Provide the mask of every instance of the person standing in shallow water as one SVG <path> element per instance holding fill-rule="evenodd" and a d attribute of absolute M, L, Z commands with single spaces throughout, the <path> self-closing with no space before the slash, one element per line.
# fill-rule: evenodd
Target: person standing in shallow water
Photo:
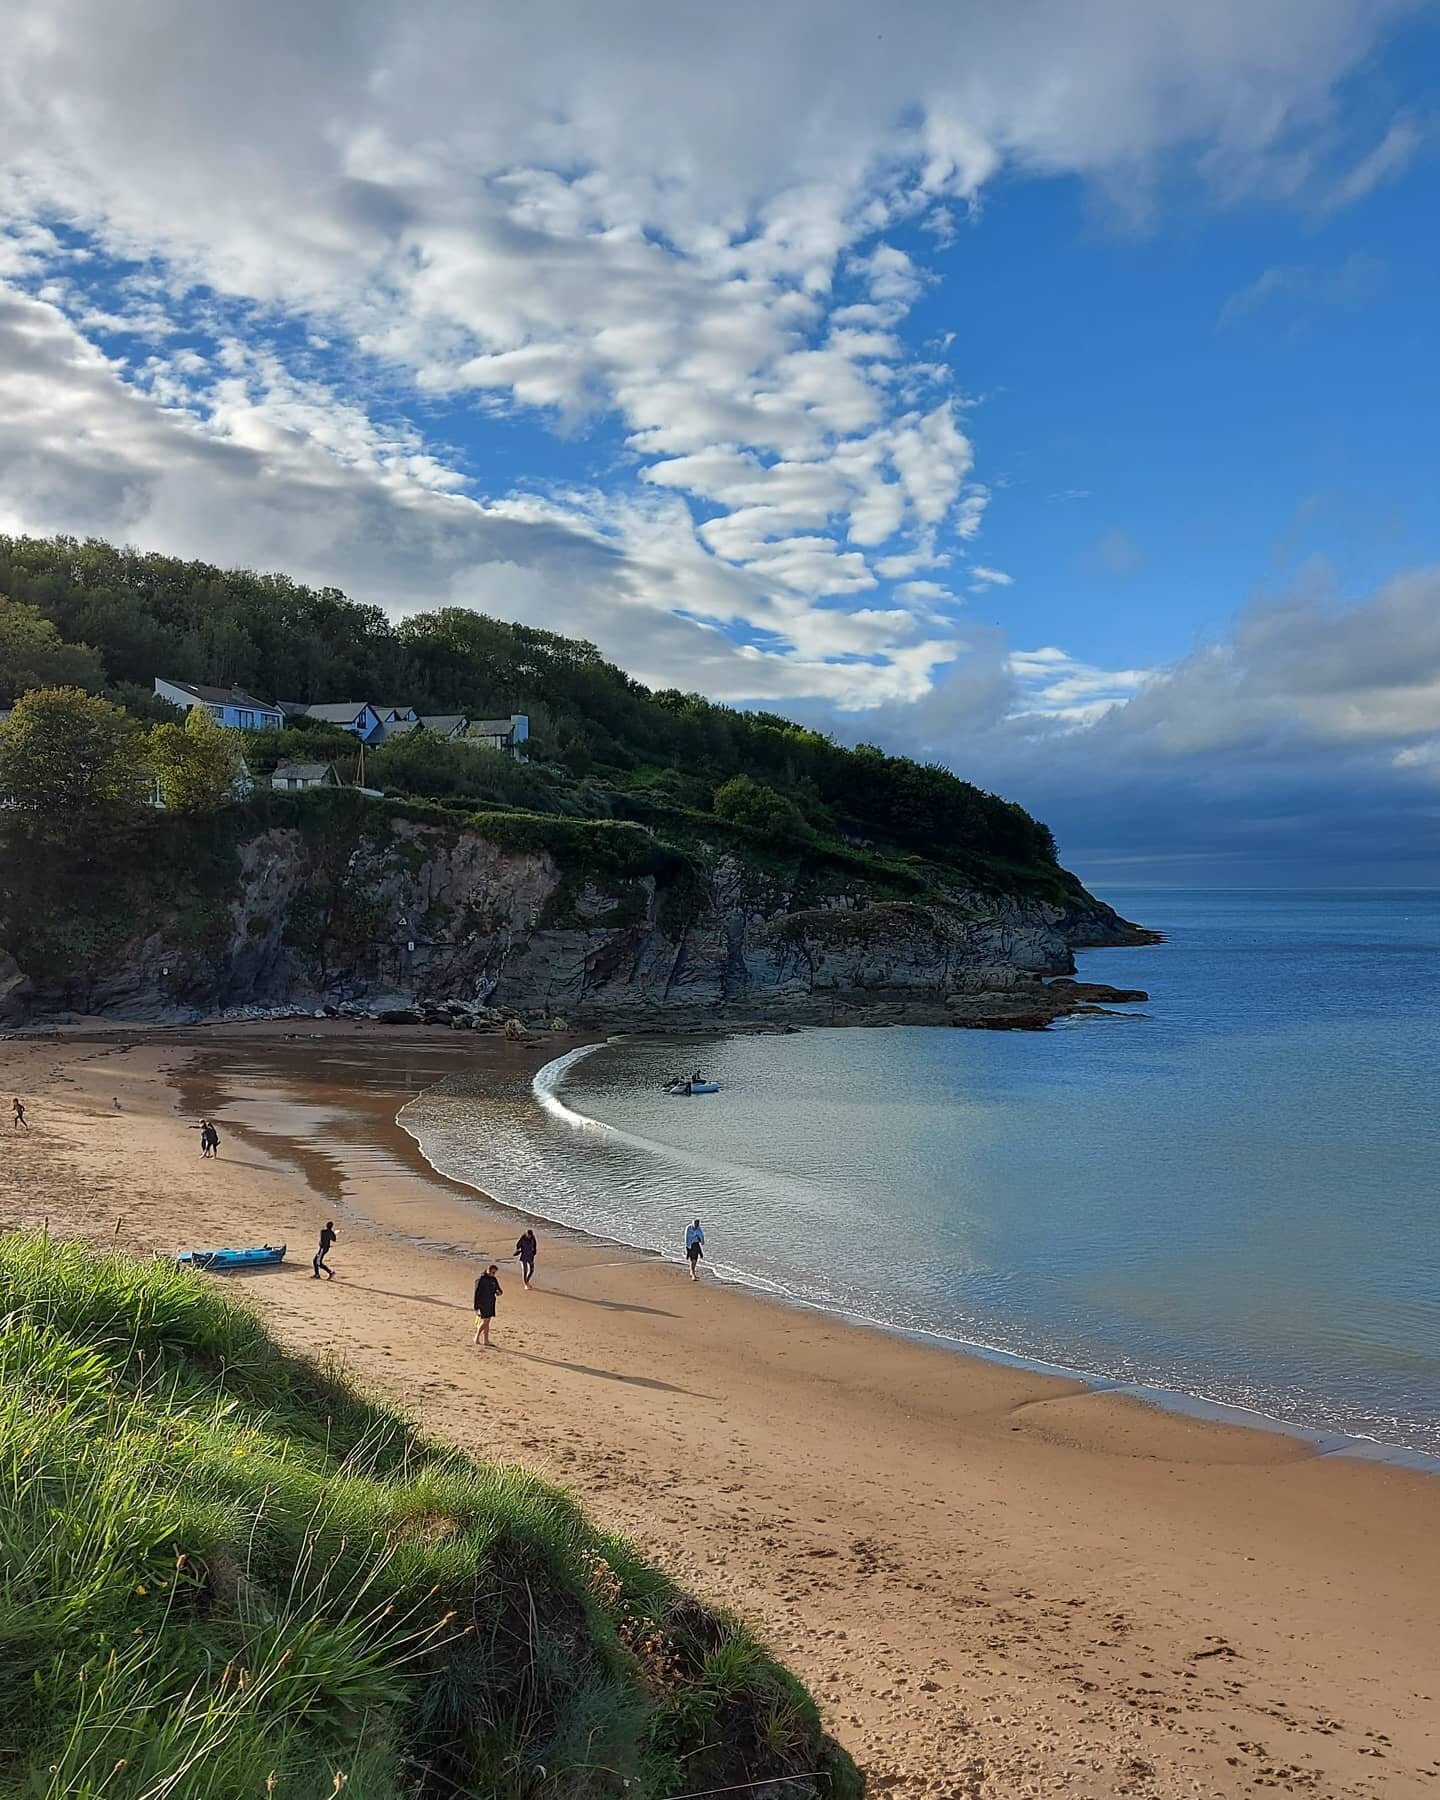
<path fill-rule="evenodd" d="M 529 1288 L 533 1279 L 538 1244 L 533 1230 L 528 1227 L 517 1242 L 515 1254 L 521 1265 L 524 1287 Z"/>
<path fill-rule="evenodd" d="M 703 1258 L 705 1236 L 700 1220 L 697 1216 L 691 1227 L 687 1228 L 685 1236 L 685 1252 L 689 1265 L 692 1282 L 698 1279 L 698 1261 Z"/>
<path fill-rule="evenodd" d="M 334 1280 L 334 1274 L 326 1261 L 327 1254 L 337 1237 L 332 1220 L 328 1220 L 320 1234 L 317 1252 L 312 1263 L 312 1278 L 318 1280 L 323 1269 L 328 1279 Z"/>
<path fill-rule="evenodd" d="M 504 1293 L 498 1279 L 498 1265 L 492 1263 L 477 1279 L 474 1292 L 474 1308 L 476 1316 L 475 1344 L 493 1348 L 490 1338 L 491 1325 L 495 1316 L 498 1298 Z"/>

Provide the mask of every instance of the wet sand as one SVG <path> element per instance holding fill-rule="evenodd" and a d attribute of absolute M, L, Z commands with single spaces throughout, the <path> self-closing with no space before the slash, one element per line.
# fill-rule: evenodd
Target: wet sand
<path fill-rule="evenodd" d="M 551 1473 L 679 1577 L 755 1621 L 808 1684 L 878 1790 L 918 1795 L 1222 1795 L 1268 1786 L 1338 1797 L 1440 1792 L 1439 1481 L 1403 1468 L 1316 1453 L 1304 1440 L 1194 1419 L 1076 1383 L 893 1338 L 688 1277 L 681 1266 L 542 1225 L 537 1287 L 525 1293 L 511 1255 L 521 1220 L 434 1173 L 393 1120 L 397 1105 L 460 1061 L 512 1083 L 568 1046 L 334 1023 L 289 1043 L 276 1025 L 0 1042 L 0 1082 L 29 1101 L 32 1133 L 9 1132 L 0 1161 L 0 1220 L 149 1250 L 284 1239 L 291 1255 L 283 1269 L 231 1279 L 295 1348 L 342 1356 L 358 1377 L 407 1403 L 437 1436 Z M 471 1348 L 470 1286 L 486 1261 L 499 1260 L 504 1288 L 493 1353 Z M 336 1282 L 312 1282 L 308 1262 L 323 1219 L 337 1220 Z M 224 1139 L 218 1162 L 202 1162 L 189 1121 L 213 1110 Z"/>

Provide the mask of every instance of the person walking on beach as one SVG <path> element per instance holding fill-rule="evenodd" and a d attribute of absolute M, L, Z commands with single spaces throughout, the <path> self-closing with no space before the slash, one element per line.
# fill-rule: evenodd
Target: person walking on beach
<path fill-rule="evenodd" d="M 536 1261 L 537 1241 L 533 1230 L 527 1227 L 517 1242 L 515 1254 L 521 1265 L 524 1286 L 528 1289 L 531 1285 Z"/>
<path fill-rule="evenodd" d="M 332 1219 L 327 1221 L 320 1234 L 317 1252 L 312 1262 L 312 1278 L 318 1280 L 323 1269 L 328 1279 L 333 1280 L 335 1275 L 326 1261 L 326 1257 L 337 1237 Z"/>
<path fill-rule="evenodd" d="M 705 1235 L 698 1216 L 685 1232 L 685 1253 L 688 1260 L 692 1282 L 698 1279 L 698 1262 L 703 1256 Z"/>
<path fill-rule="evenodd" d="M 492 1263 L 478 1278 L 475 1287 L 473 1300 L 476 1319 L 475 1344 L 493 1348 L 490 1338 L 491 1325 L 496 1313 L 497 1300 L 504 1292 L 498 1280 L 498 1265 Z"/>
<path fill-rule="evenodd" d="M 212 1120 L 205 1120 L 202 1127 L 202 1154 L 214 1159 L 217 1155 L 220 1141 L 217 1129 Z"/>
<path fill-rule="evenodd" d="M 19 1097 L 15 1097 L 12 1102 L 13 1122 L 13 1129 L 28 1129 L 28 1122 L 26 1118 L 26 1109 Z"/>

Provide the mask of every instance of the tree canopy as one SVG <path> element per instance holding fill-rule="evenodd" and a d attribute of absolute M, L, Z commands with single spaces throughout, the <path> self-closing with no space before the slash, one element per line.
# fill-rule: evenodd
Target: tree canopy
<path fill-rule="evenodd" d="M 10 721 L 0 733 L 0 802 L 14 809 L 35 835 L 60 841 L 98 832 L 139 809 L 150 781 L 135 726 L 120 709 L 77 688 L 44 688 L 27 692 L 17 700 Z"/>
<path fill-rule="evenodd" d="M 211 812 L 236 795 L 245 767 L 242 734 L 219 725 L 204 707 L 191 707 L 183 723 L 162 723 L 150 729 L 145 741 L 145 753 L 165 806 L 177 812 L 195 814 Z"/>
<path fill-rule="evenodd" d="M 404 700 L 423 714 L 531 715 L 530 769 L 460 763 L 473 749 L 395 742 L 371 760 L 372 778 L 405 792 L 554 811 L 656 818 L 667 808 L 723 817 L 720 793 L 739 775 L 783 801 L 796 825 L 824 837 L 852 837 L 931 860 L 1055 873 L 1055 847 L 1049 831 L 1018 806 L 983 791 L 941 766 L 849 747 L 773 713 L 737 710 L 676 690 L 650 691 L 603 658 L 593 643 L 451 607 L 417 613 L 398 622 L 332 588 L 310 588 L 283 575 L 230 570 L 94 541 L 0 536 L 0 594 L 9 594 L 13 637 L 36 648 L 9 653 L 41 682 L 62 678 L 109 695 L 146 717 L 158 716 L 148 697 L 155 677 L 243 687 L 265 698 L 300 701 Z M 95 659 L 48 676 L 46 657 Z M 0 678 L 4 675 L 6 638 L 0 628 Z M 773 806 L 774 829 L 790 829 Z"/>

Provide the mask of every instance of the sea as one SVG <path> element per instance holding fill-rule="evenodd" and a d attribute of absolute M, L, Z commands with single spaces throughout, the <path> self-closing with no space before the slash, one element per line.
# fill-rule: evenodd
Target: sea
<path fill-rule="evenodd" d="M 1162 945 L 1079 953 L 1080 977 L 1149 990 L 1149 1001 L 1032 1032 L 842 1028 L 700 1040 L 629 1036 L 559 1057 L 522 1093 L 481 1090 L 475 1076 L 449 1076 L 400 1114 L 434 1166 L 541 1218 L 678 1259 L 686 1224 L 704 1220 L 706 1273 L 867 1324 L 1194 1402 L 1244 1410 L 1320 1436 L 1440 1454 L 1440 892 L 1102 889 L 1124 915 L 1165 933 Z M 660 1091 L 667 1076 L 698 1070 L 721 1083 L 719 1094 L 676 1099 Z"/>

